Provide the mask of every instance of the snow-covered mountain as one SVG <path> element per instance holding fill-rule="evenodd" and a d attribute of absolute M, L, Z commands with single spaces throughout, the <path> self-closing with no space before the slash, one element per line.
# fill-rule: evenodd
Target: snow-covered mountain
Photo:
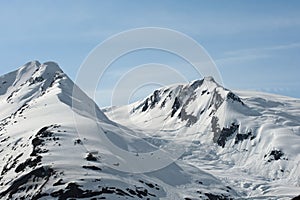
<path fill-rule="evenodd" d="M 178 116 L 184 102 L 188 104 L 187 99 L 178 98 L 179 104 L 170 110 L 171 114 L 167 120 L 167 126 L 171 131 L 167 138 L 159 129 L 157 137 L 148 137 L 148 128 L 139 130 L 119 124 L 108 118 L 88 96 L 77 87 L 59 67 L 56 63 L 50 62 L 42 64 L 34 60 L 26 64 L 15 71 L 0 77 L 0 182 L 0 199 L 186 199 L 238 199 L 247 195 L 236 182 L 226 181 L 224 177 L 217 173 L 217 168 L 221 174 L 222 169 L 218 167 L 241 166 L 240 162 L 234 163 L 241 154 L 232 154 L 234 160 L 230 163 L 225 163 L 226 159 L 218 160 L 229 151 L 219 146 L 210 146 L 209 142 L 194 140 L 186 153 L 178 160 L 152 171 L 143 170 L 149 165 L 172 159 L 168 154 L 156 155 L 153 151 L 159 149 L 160 145 L 168 142 L 172 137 L 172 131 L 175 123 L 179 123 L 192 131 L 198 121 L 189 116 Z M 280 195 L 273 193 L 279 197 L 291 197 L 300 192 L 296 186 L 298 178 L 297 169 L 293 164 L 300 160 L 296 153 L 291 152 L 292 146 L 288 147 L 275 145 L 283 155 L 273 154 L 265 149 L 266 155 L 265 160 L 272 160 L 267 166 L 265 172 L 269 170 L 268 165 L 275 166 L 273 171 L 277 172 L 279 166 L 283 166 L 282 179 L 290 182 L 286 185 L 291 188 L 289 196 L 280 181 L 277 183 L 284 192 Z M 213 97 L 210 101 L 213 105 L 207 110 L 214 111 L 210 116 L 219 116 L 218 111 L 224 105 L 219 103 L 225 98 L 228 103 L 233 102 L 241 107 L 235 112 L 252 110 L 227 93 L 219 97 Z M 160 111 L 161 101 L 153 97 L 153 101 L 149 99 L 148 108 L 144 105 L 138 108 L 138 102 L 131 116 L 149 114 L 154 110 Z M 254 193 L 259 189 L 266 191 L 270 190 L 264 183 L 263 177 L 253 180 L 243 181 L 244 187 L 253 188 Z M 298 148 L 296 134 L 299 130 L 297 121 L 292 121 L 285 127 L 294 127 L 295 134 L 290 130 L 291 139 L 286 140 L 291 145 L 295 143 L 294 148 Z M 178 93 L 172 93 L 165 103 L 165 108 L 169 108 L 171 104 L 184 88 L 178 89 Z M 179 138 L 174 148 L 182 149 L 188 138 L 188 134 L 185 140 Z M 255 142 L 259 145 L 261 136 L 254 129 L 251 134 L 256 136 Z M 216 123 L 215 127 L 222 127 L 226 122 L 220 118 Z M 206 162 L 199 165 L 204 159 L 203 146 L 207 144 Z M 193 115 L 198 116 L 196 111 L 208 106 L 204 103 L 196 109 Z M 263 111 L 252 112 L 251 116 L 258 117 Z M 124 156 L 116 151 L 116 146 L 124 151 Z M 212 173 L 208 167 L 216 163 Z M 153 158 L 151 163 L 147 163 L 147 156 Z M 160 123 L 163 118 L 161 114 L 156 122 Z M 204 95 L 209 96 L 208 92 L 212 92 L 210 87 Z M 230 139 L 226 139 L 226 149 L 229 144 Z M 163 98 L 163 94 L 159 93 L 156 97 Z M 190 110 L 186 109 L 186 115 L 191 114 Z M 263 100 L 252 100 L 264 104 Z M 284 164 L 272 164 L 279 161 Z M 296 101 L 291 105 L 298 105 Z M 297 106 L 293 112 L 297 113 Z M 244 142 L 237 144 L 241 146 Z M 266 179 L 270 177 L 267 173 Z"/>
<path fill-rule="evenodd" d="M 231 91 L 221 86 L 211 77 L 201 79 L 188 84 L 181 84 L 164 87 L 155 91 L 145 99 L 126 106 L 108 108 L 102 109 L 111 120 L 115 121 L 138 132 L 142 132 L 158 141 L 166 141 L 185 150 L 179 159 L 211 174 L 220 179 L 223 184 L 228 185 L 237 191 L 241 198 L 260 199 L 287 199 L 300 194 L 300 100 L 276 95 L 254 92 Z"/>

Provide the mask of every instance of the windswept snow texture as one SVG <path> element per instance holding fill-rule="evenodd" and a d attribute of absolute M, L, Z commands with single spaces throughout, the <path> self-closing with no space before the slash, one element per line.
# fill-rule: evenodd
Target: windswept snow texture
<path fill-rule="evenodd" d="M 135 165 L 125 157 L 119 157 L 113 153 L 111 146 L 105 142 L 104 138 L 110 139 L 113 144 L 135 156 L 137 160 L 143 161 L 143 157 L 138 155 L 141 152 L 151 152 L 172 139 L 173 121 L 186 126 L 193 132 L 193 128 L 199 121 L 199 116 L 204 115 L 191 110 L 186 100 L 178 97 L 178 104 L 173 105 L 175 93 L 170 95 L 165 102 L 166 108 L 170 108 L 170 113 L 174 112 L 173 117 L 168 117 L 170 135 L 166 132 L 158 132 L 159 137 L 154 138 L 149 135 L 144 135 L 143 130 L 134 130 L 111 121 L 85 93 L 78 88 L 63 72 L 56 63 L 50 62 L 42 64 L 34 60 L 26 64 L 15 71 L 0 77 L 0 167 L 0 199 L 146 199 L 236 199 L 247 195 L 235 182 L 228 181 L 223 177 L 216 173 L 216 167 L 230 167 L 225 163 L 221 162 L 209 170 L 209 165 L 218 161 L 215 157 L 221 157 L 218 151 L 224 151 L 223 147 L 206 145 L 205 151 L 210 151 L 208 161 L 201 166 L 204 146 L 196 142 L 191 148 L 186 156 L 161 169 L 145 173 L 134 173 L 124 172 L 118 169 L 127 164 Z M 273 164 L 279 162 L 286 163 L 284 170 L 290 170 L 293 162 L 297 162 L 296 148 L 294 154 L 278 144 L 283 140 L 279 138 L 278 143 L 274 148 L 265 149 L 264 154 L 265 165 L 274 167 L 274 173 L 282 164 Z M 239 109 L 246 112 L 250 109 L 237 100 L 232 100 L 227 93 L 221 94 L 210 101 L 212 114 L 217 116 L 218 108 L 224 106 L 224 98 L 229 102 L 239 103 Z M 158 92 L 156 97 L 149 99 L 149 107 L 142 112 L 143 108 L 136 108 L 133 114 L 137 116 L 141 113 L 150 113 L 151 109 L 159 112 L 162 94 Z M 258 182 L 248 187 L 259 187 L 255 192 L 262 188 L 271 187 L 263 191 L 273 190 L 273 185 L 269 185 L 265 179 L 260 178 Z M 178 148 L 183 148 L 188 138 L 178 140 Z M 284 177 L 289 185 L 294 185 L 296 181 Z M 225 122 L 220 118 L 217 126 L 222 127 Z M 289 175 L 296 175 L 298 169 L 294 169 Z M 179 117 L 182 107 L 186 112 Z M 226 148 L 231 140 L 226 138 Z M 155 123 L 163 123 L 162 117 Z M 296 194 L 296 188 L 289 196 Z M 258 136 L 253 142 L 259 143 Z M 73 95 L 74 87 L 77 93 Z M 198 104 L 204 108 L 205 104 Z M 79 134 L 78 130 L 85 130 Z M 289 123 L 298 123 L 293 120 Z M 236 144 L 242 146 L 243 142 Z M 245 132 L 238 130 L 240 134 Z M 168 136 L 163 139 L 162 135 Z M 137 134 L 143 138 L 136 137 Z M 297 142 L 296 139 L 290 142 Z"/>
<path fill-rule="evenodd" d="M 207 77 L 202 80 L 198 80 L 191 83 L 174 85 L 158 89 L 145 99 L 126 106 L 107 108 L 103 109 L 109 118 L 137 132 L 142 132 L 150 137 L 159 146 L 172 141 L 176 148 L 182 148 L 186 150 L 179 160 L 209 173 L 219 179 L 221 183 L 237 191 L 239 197 L 232 197 L 239 199 L 290 199 L 300 194 L 300 100 L 276 95 L 254 92 L 231 91 L 216 83 L 212 77 Z M 209 199 L 228 199 L 220 196 L 207 195 Z"/>

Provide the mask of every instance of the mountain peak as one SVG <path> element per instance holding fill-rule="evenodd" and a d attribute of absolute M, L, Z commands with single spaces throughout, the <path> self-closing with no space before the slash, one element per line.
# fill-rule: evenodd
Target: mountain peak
<path fill-rule="evenodd" d="M 46 66 L 48 68 L 56 69 L 57 70 L 61 70 L 61 69 L 57 63 L 52 61 L 49 61 L 42 64 L 42 65 Z"/>
<path fill-rule="evenodd" d="M 195 90 L 200 87 L 206 88 L 209 89 L 213 89 L 217 87 L 223 87 L 217 83 L 212 76 L 207 76 L 209 77 L 205 77 L 202 79 L 195 80 L 190 83 L 190 84 L 187 85 L 182 89 Z"/>
<path fill-rule="evenodd" d="M 108 121 L 107 117 L 102 113 L 94 101 L 90 98 L 78 87 L 74 83 L 62 70 L 57 63 L 49 61 L 42 64 L 37 61 L 30 61 L 17 70 L 5 75 L 0 76 L 0 94 L 7 104 L 3 104 L 3 107 L 10 107 L 15 110 L 16 107 L 28 104 L 33 101 L 35 101 L 41 97 L 48 98 L 57 96 L 60 101 L 83 115 L 93 116 L 95 111 L 98 118 L 104 121 Z M 76 100 L 80 99 L 79 103 L 75 103 L 78 101 L 73 101 L 74 96 L 73 95 L 74 89 L 75 87 L 77 96 L 75 95 Z"/>
<path fill-rule="evenodd" d="M 0 77 L 0 156 L 2 160 L 0 164 L 0 199 L 143 199 L 246 199 L 264 199 L 268 198 L 277 199 L 292 197 L 299 194 L 299 146 L 300 140 L 299 133 L 300 101 L 266 96 L 252 95 L 246 97 L 239 92 L 243 99 L 215 82 L 213 78 L 209 77 L 189 83 L 169 86 L 156 90 L 144 100 L 125 106 L 106 109 L 108 115 L 114 122 L 110 120 L 84 92 L 66 76 L 55 62 L 47 62 L 42 64 L 37 61 L 31 61 L 15 71 Z"/>
<path fill-rule="evenodd" d="M 181 121 L 185 121 L 187 126 L 191 126 L 199 120 L 206 114 L 208 118 L 209 117 L 218 111 L 221 106 L 225 102 L 230 102 L 236 104 L 240 104 L 241 106 L 245 106 L 241 99 L 236 95 L 230 91 L 220 85 L 215 81 L 213 77 L 206 77 L 200 80 L 196 80 L 190 83 L 181 85 L 166 87 L 154 91 L 152 95 L 148 96 L 146 99 L 141 102 L 138 102 L 133 105 L 132 113 L 142 113 L 149 114 L 155 116 L 160 113 L 164 113 L 164 117 L 171 119 L 178 119 Z"/>
<path fill-rule="evenodd" d="M 66 77 L 66 76 L 57 64 L 53 62 L 47 62 L 42 64 L 38 61 L 34 60 L 29 62 L 22 66 L 17 70 L 4 75 L 0 77 L 0 94 L 6 101 L 7 105 L 5 107 L 16 104 L 21 106 L 28 103 L 32 100 L 44 95 L 45 93 L 50 91 L 50 88 L 59 82 Z"/>
<path fill-rule="evenodd" d="M 37 67 L 35 66 L 39 67 L 41 64 L 39 61 L 35 60 L 31 61 L 30 61 L 26 63 L 23 67 L 28 68 L 33 67 Z"/>
<path fill-rule="evenodd" d="M 203 80 L 211 82 L 216 82 L 212 76 L 208 76 L 203 78 L 205 79 Z"/>
<path fill-rule="evenodd" d="M 52 72 L 53 71 L 62 71 L 58 64 L 57 63 L 52 61 L 48 61 L 44 63 L 40 63 L 39 61 L 35 60 L 27 62 L 25 65 L 24 65 L 20 67 L 17 71 L 19 71 L 28 72 L 33 71 L 33 72 L 41 69 L 50 68 Z"/>

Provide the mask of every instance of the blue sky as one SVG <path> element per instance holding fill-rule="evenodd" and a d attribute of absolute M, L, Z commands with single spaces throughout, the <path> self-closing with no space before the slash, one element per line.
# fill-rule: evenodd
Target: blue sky
<path fill-rule="evenodd" d="M 160 27 L 174 29 L 190 36 L 203 46 L 215 62 L 221 74 L 225 86 L 231 89 L 244 89 L 271 92 L 300 98 L 300 1 L 293 0 L 285 1 L 268 0 L 260 1 L 213 1 L 192 1 L 133 1 L 126 0 L 114 1 L 60 1 L 56 0 L 30 1 L 0 1 L 0 75 L 13 70 L 31 60 L 38 60 L 43 63 L 50 60 L 57 62 L 61 67 L 71 78 L 75 79 L 77 71 L 83 61 L 92 49 L 107 38 L 122 31 L 134 28 L 147 27 Z M 116 64 L 116 70 L 109 73 L 116 77 L 107 79 L 106 83 L 99 86 L 99 93 L 97 100 L 101 106 L 109 105 L 109 92 L 117 80 L 118 67 L 125 69 L 141 64 L 151 62 L 164 63 L 181 66 L 184 72 L 184 63 L 168 55 L 155 52 L 143 52 L 125 58 Z M 150 87 L 139 93 L 140 98 L 155 87 Z M 190 74 L 189 79 L 197 78 Z"/>

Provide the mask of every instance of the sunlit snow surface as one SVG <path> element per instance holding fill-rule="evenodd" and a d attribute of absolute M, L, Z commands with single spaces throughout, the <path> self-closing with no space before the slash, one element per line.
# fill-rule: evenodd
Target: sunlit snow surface
<path fill-rule="evenodd" d="M 189 84 L 177 85 L 161 88 L 145 99 L 127 106 L 109 108 L 103 109 L 109 118 L 137 131 L 141 131 L 162 140 L 175 142 L 181 148 L 186 148 L 186 151 L 180 159 L 217 177 L 222 183 L 235 189 L 242 198 L 281 199 L 287 199 L 300 193 L 300 100 L 276 95 L 256 92 L 229 91 L 216 83 L 211 77 L 203 80 L 194 82 Z M 183 126 L 188 127 L 181 131 L 176 131 Z M 220 132 L 225 137 L 217 137 Z M 177 102 L 179 102 L 179 106 L 174 106 Z M 226 137 L 226 130 L 230 133 Z"/>
<path fill-rule="evenodd" d="M 299 166 L 300 162 L 299 154 L 300 150 L 300 100 L 260 93 L 240 92 L 232 92 L 223 88 L 210 78 L 184 85 L 175 85 L 159 90 L 142 101 L 123 107 L 105 108 L 105 115 L 91 99 L 79 90 L 75 100 L 72 94 L 74 84 L 54 62 L 41 64 L 35 61 L 26 64 L 16 71 L 0 77 L 0 199 L 155 199 L 289 199 L 300 194 Z M 177 161 L 161 169 L 145 173 L 135 173 L 144 159 L 143 155 L 169 145 L 176 152 L 182 153 Z M 132 158 L 120 157 L 114 153 L 112 145 L 105 142 L 107 138 L 116 146 L 134 155 L 137 163 L 132 163 Z M 122 171 L 124 165 L 134 167 L 131 173 Z"/>

